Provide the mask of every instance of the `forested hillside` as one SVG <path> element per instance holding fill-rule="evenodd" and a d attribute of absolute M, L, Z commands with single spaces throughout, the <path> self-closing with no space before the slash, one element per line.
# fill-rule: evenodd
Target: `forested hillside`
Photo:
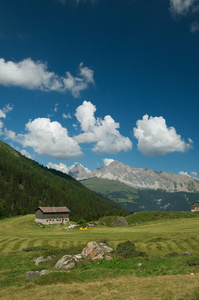
<path fill-rule="evenodd" d="M 83 218 L 88 220 L 97 219 L 102 216 L 112 214 L 119 214 L 122 207 L 112 201 L 94 193 L 89 190 L 76 180 L 65 174 L 54 170 L 50 170 L 45 167 L 40 165 L 34 161 L 25 157 L 1 141 L 0 142 L 0 217 L 6 217 L 20 214 L 33 213 L 38 206 L 67 206 L 71 211 L 71 219 L 76 220 Z"/>

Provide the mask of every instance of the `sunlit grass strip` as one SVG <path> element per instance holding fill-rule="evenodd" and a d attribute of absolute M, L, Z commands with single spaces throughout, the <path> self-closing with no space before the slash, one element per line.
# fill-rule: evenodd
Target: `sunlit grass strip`
<path fill-rule="evenodd" d="M 6 253 L 7 251 L 11 251 L 12 247 L 13 247 L 13 244 L 14 246 L 17 240 L 18 242 L 18 238 L 10 238 L 8 237 L 6 242 L 3 242 L 0 246 L 0 253 Z"/>
<path fill-rule="evenodd" d="M 19 239 L 14 242 L 16 243 L 14 243 L 12 248 L 11 251 L 14 251 L 21 250 L 26 246 L 27 240 L 28 239 L 24 239 L 20 238 Z"/>
<path fill-rule="evenodd" d="M 52 286 L 37 286 L 30 282 L 26 287 L 5 289 L 1 290 L 0 299 L 8 300 L 13 299 L 13 295 L 15 300 L 24 299 L 55 299 L 57 294 L 61 300 L 66 298 L 67 294 L 67 299 L 74 300 L 81 298 L 81 300 L 89 300 L 93 299 L 97 300 L 106 299 L 111 299 L 116 300 L 125 299 L 146 300 L 151 299 L 155 300 L 159 299 L 164 300 L 173 299 L 171 300 L 184 299 L 188 299 L 190 300 L 199 299 L 195 297 L 199 294 L 198 288 L 199 275 L 186 275 L 168 276 L 150 277 L 144 278 L 132 276 L 121 276 L 114 278 L 110 278 L 105 281 L 99 280 L 94 282 L 90 282 L 66 284 L 59 284 Z"/>

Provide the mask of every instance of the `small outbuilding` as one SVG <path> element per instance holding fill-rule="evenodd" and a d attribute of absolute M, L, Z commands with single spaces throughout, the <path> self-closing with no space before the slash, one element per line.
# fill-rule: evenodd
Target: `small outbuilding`
<path fill-rule="evenodd" d="M 196 201 L 192 203 L 191 206 L 191 212 L 199 211 L 199 201 Z"/>
<path fill-rule="evenodd" d="M 46 225 L 49 224 L 57 224 L 69 222 L 69 216 L 70 210 L 66 207 L 39 207 L 36 211 L 35 217 L 35 221 L 38 223 Z"/>

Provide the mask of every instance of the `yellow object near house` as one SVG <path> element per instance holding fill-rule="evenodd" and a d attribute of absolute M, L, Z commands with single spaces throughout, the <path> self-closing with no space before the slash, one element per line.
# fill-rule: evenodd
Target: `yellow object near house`
<path fill-rule="evenodd" d="M 81 227 L 78 229 L 83 230 L 87 230 L 87 227 Z"/>

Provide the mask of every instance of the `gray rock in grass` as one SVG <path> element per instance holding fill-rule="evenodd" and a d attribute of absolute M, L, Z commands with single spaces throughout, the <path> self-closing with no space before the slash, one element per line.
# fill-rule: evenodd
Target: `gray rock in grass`
<path fill-rule="evenodd" d="M 38 257 L 35 262 L 36 267 L 37 266 L 42 262 L 44 262 L 52 260 L 55 256 L 50 256 L 46 257 L 40 256 L 42 257 Z"/>
<path fill-rule="evenodd" d="M 182 256 L 188 256 L 192 255 L 188 252 L 184 252 L 183 254 L 182 252 Z"/>
<path fill-rule="evenodd" d="M 40 272 L 38 271 L 28 271 L 26 274 L 26 280 L 31 280 L 36 278 L 39 277 Z"/>

